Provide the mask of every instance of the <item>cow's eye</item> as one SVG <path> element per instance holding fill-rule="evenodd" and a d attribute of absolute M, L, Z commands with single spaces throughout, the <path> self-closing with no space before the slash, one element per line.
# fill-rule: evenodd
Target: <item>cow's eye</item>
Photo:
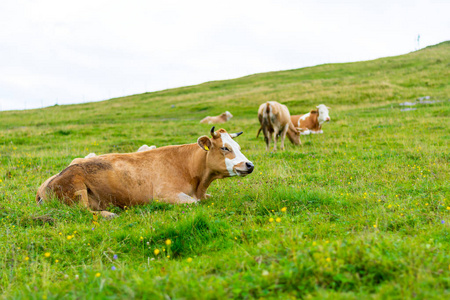
<path fill-rule="evenodd" d="M 220 148 L 224 151 L 229 151 L 227 152 L 231 151 L 226 147 L 224 147 Z"/>

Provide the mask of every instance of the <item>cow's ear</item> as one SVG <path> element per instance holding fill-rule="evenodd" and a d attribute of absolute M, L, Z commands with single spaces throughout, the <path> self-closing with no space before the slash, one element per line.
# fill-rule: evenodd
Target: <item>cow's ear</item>
<path fill-rule="evenodd" d="M 209 138 L 206 136 L 202 136 L 198 138 L 197 142 L 200 148 L 201 148 L 206 151 L 209 151 L 211 147 L 211 143 L 212 145 L 210 138 Z"/>

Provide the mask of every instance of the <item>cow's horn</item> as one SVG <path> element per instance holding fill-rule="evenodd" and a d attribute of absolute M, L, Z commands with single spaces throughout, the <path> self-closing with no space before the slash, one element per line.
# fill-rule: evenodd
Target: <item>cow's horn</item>
<path fill-rule="evenodd" d="M 242 134 L 243 132 L 242 130 L 241 132 L 235 133 L 230 134 L 231 137 L 234 138 Z"/>
<path fill-rule="evenodd" d="M 214 138 L 218 138 L 219 136 L 216 132 L 215 134 L 214 128 L 215 130 L 215 126 L 212 127 L 210 132 L 212 137 Z"/>

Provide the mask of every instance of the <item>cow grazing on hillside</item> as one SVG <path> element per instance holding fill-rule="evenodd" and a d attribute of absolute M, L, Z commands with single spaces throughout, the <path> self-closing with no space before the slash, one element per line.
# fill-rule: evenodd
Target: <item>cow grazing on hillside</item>
<path fill-rule="evenodd" d="M 214 117 L 208 116 L 206 117 L 200 121 L 200 123 L 207 124 L 220 124 L 228 121 L 234 116 L 228 111 L 225 112 L 218 116 L 212 116 Z"/>
<path fill-rule="evenodd" d="M 330 108 L 324 105 L 325 104 L 321 104 L 316 107 L 316 110 L 312 110 L 308 113 L 303 115 L 295 115 L 291 116 L 291 120 L 295 127 L 299 128 L 302 135 L 308 135 L 312 133 L 314 134 L 323 133 L 322 126 L 325 123 L 330 121 L 329 112 Z"/>
<path fill-rule="evenodd" d="M 258 130 L 257 137 L 262 129 L 267 147 L 266 150 L 269 150 L 272 138 L 274 142 L 274 146 L 273 150 L 276 152 L 277 136 L 280 136 L 281 142 L 281 149 L 284 150 L 284 142 L 286 135 L 293 144 L 300 145 L 301 143 L 298 130 L 295 128 L 290 119 L 290 114 L 287 107 L 275 101 L 270 101 L 260 105 L 258 112 L 258 118 L 261 125 L 260 129 Z"/>
<path fill-rule="evenodd" d="M 107 206 L 112 205 L 121 207 L 144 204 L 156 199 L 170 203 L 194 203 L 207 197 L 206 190 L 212 182 L 217 179 L 234 176 L 245 176 L 253 172 L 254 166 L 240 151 L 240 147 L 233 139 L 243 133 L 228 134 L 223 128 L 215 132 L 213 127 L 210 132 L 212 137 L 202 136 L 193 144 L 163 147 L 148 151 L 120 154 L 107 154 L 90 158 L 69 166 L 49 181 L 43 191 L 38 191 L 36 198 L 38 203 L 52 195 L 68 204 L 79 202 L 89 209 L 97 211 L 104 217 L 112 217 L 116 215 L 105 210 Z"/>

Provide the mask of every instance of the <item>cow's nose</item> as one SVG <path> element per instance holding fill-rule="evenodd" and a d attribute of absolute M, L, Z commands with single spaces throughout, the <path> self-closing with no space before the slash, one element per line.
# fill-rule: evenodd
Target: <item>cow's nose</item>
<path fill-rule="evenodd" d="M 328 117 L 327 116 L 326 121 L 330 121 L 330 117 Z"/>
<path fill-rule="evenodd" d="M 249 174 L 250 173 L 253 171 L 254 167 L 253 163 L 251 162 L 246 162 L 246 166 Z"/>

